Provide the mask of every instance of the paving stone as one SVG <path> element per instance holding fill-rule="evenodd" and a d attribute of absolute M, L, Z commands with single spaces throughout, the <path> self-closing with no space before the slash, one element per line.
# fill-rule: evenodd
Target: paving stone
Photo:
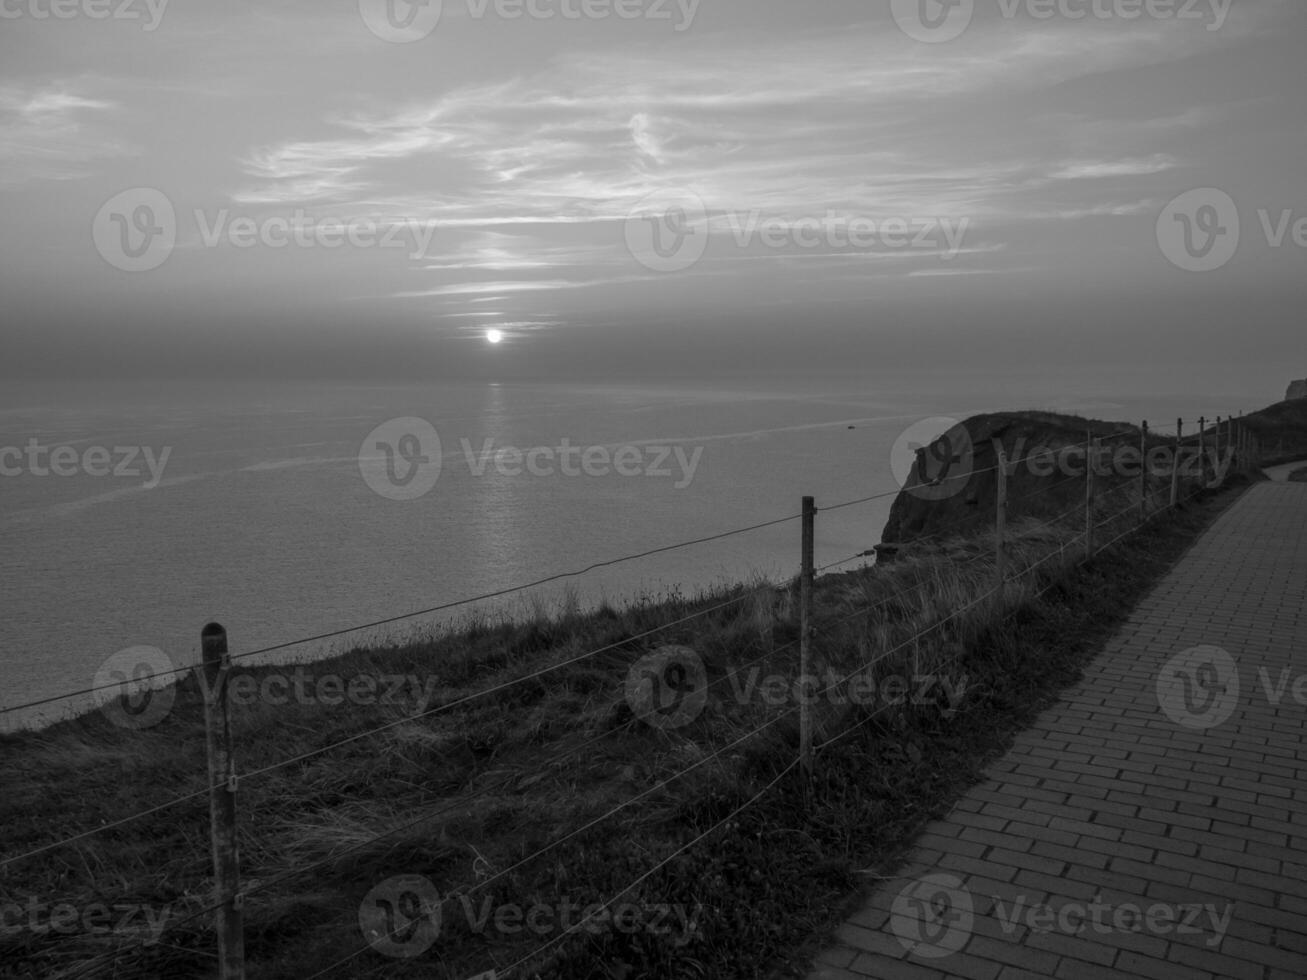
<path fill-rule="evenodd" d="M 888 909 L 909 875 L 881 884 L 818 959 L 810 979 L 970 977 L 979 980 L 1138 978 L 1202 980 L 1217 976 L 1253 980 L 1307 976 L 1307 752 L 1307 718 L 1288 696 L 1277 705 L 1267 697 L 1259 671 L 1274 685 L 1307 669 L 1300 656 L 1307 638 L 1307 544 L 1307 484 L 1255 484 L 1218 519 L 1142 601 L 1086 670 L 1084 678 L 1037 718 L 946 817 L 927 826 L 914 854 L 919 870 L 936 864 L 963 879 L 976 907 L 965 949 L 933 962 L 907 954 L 889 930 Z M 1198 645 L 1217 645 L 1231 655 L 1239 673 L 1240 696 L 1229 717 L 1212 727 L 1188 727 L 1175 721 L 1159 701 L 1158 676 L 1173 656 Z M 1101 902 L 1102 927 L 1075 928 L 1093 902 Z M 1144 918 L 1119 929 L 1114 914 L 1129 904 Z M 1231 916 L 1219 945 L 1208 910 Z M 1030 908 L 1046 909 L 1039 929 L 1028 928 Z M 1022 903 L 1018 925 L 1001 920 Z M 1190 906 L 1201 909 L 1200 919 L 1187 919 Z"/>

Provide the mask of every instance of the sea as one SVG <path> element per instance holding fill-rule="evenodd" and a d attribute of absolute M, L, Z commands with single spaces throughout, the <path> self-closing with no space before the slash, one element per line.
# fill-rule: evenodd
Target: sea
<path fill-rule="evenodd" d="M 659 549 L 797 515 L 805 494 L 816 500 L 815 562 L 835 572 L 870 562 L 898 485 L 891 457 L 905 430 L 926 418 L 954 418 L 999 409 L 1042 409 L 1133 421 L 1257 409 L 1256 399 L 1159 393 L 1141 379 L 1088 376 L 1079 381 L 1033 373 L 1004 378 L 923 375 L 767 377 L 602 384 L 501 382 L 405 384 L 305 382 L 14 383 L 0 392 L 0 730 L 41 725 L 89 707 L 89 694 L 23 707 L 93 686 L 107 660 L 126 648 L 155 647 L 180 669 L 198 661 L 200 629 L 212 620 L 225 626 L 234 655 L 264 651 L 250 662 L 316 659 L 364 644 L 400 641 L 456 627 L 470 617 L 523 617 L 536 611 L 634 602 L 759 578 L 782 580 L 798 573 L 801 530 L 796 520 L 668 550 Z"/>

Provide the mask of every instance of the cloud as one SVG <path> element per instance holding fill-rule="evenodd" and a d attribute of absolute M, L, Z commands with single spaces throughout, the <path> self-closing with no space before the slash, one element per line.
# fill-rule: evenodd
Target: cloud
<path fill-rule="evenodd" d="M 1165 154 L 1156 154 L 1148 158 L 1101 161 L 1083 161 L 1067 164 L 1049 176 L 1051 180 L 1075 180 L 1147 175 L 1159 173 L 1172 169 L 1177 166 L 1177 160 Z"/>
<path fill-rule="evenodd" d="M 879 26 L 741 40 L 710 38 L 711 56 L 694 43 L 562 54 L 537 73 L 452 89 L 423 102 L 333 120 L 345 137 L 289 142 L 247 155 L 246 170 L 265 182 L 244 199 L 299 201 L 301 195 L 362 196 L 378 215 L 433 221 L 456 240 L 422 269 L 445 279 L 438 286 L 394 294 L 456 303 L 643 279 L 639 276 L 597 278 L 602 268 L 631 263 L 622 246 L 622 222 L 644 196 L 668 188 L 689 190 L 705 204 L 716 239 L 732 226 L 723 216 L 753 215 L 787 224 L 834 215 L 852 218 L 1007 222 L 1135 213 L 1140 195 L 1125 196 L 1112 184 L 1163 173 L 1180 165 L 1175 154 L 1143 151 L 1152 135 L 1143 127 L 1120 146 L 1087 154 L 1082 127 L 1087 117 L 1067 114 L 1032 140 L 1021 112 L 994 113 L 993 105 L 1109 70 L 1154 65 L 1225 41 L 1155 22 L 1128 31 L 1007 26 L 928 54 L 888 37 Z M 722 249 L 722 262 L 705 261 L 696 274 L 732 276 L 740 260 L 831 260 L 831 266 L 859 264 L 835 249 L 795 256 Z M 1200 126 L 1205 113 L 1192 107 L 1173 113 L 1175 126 Z M 449 282 L 450 275 L 493 275 L 492 281 Z"/>
<path fill-rule="evenodd" d="M 70 84 L 40 86 L 12 83 L 0 86 L 0 185 L 15 185 L 38 179 L 69 180 L 85 178 L 94 174 L 93 161 L 140 154 L 138 148 L 121 139 L 109 128 L 108 119 L 120 109 L 115 102 L 79 95 Z"/>
<path fill-rule="evenodd" d="M 561 280 L 511 280 L 462 283 L 436 287 L 427 290 L 398 292 L 394 296 L 404 298 L 479 295 L 558 290 L 582 288 L 602 284 L 598 282 L 588 282 Z"/>
<path fill-rule="evenodd" d="M 376 209 L 456 225 L 558 224 L 621 219 L 642 196 L 666 187 L 691 188 L 714 211 L 772 209 L 807 215 L 837 206 L 868 215 L 965 214 L 977 218 L 997 205 L 1018 169 L 1031 167 L 1030 146 L 1009 146 L 1005 132 L 978 133 L 966 114 L 994 117 L 993 100 L 1107 72 L 1179 60 L 1241 35 L 1234 22 L 1218 37 L 1167 21 L 1134 22 L 1127 31 L 1077 22 L 1054 30 L 1044 24 L 1006 25 L 927 52 L 902 42 L 879 21 L 841 29 L 729 39 L 717 35 L 667 44 L 560 54 L 544 69 L 493 82 L 453 88 L 427 100 L 325 119 L 335 136 L 297 140 L 251 150 L 240 163 L 255 183 L 237 192 L 237 201 L 257 203 L 299 203 L 362 196 Z M 1131 154 L 1128 148 L 1115 159 L 1088 157 L 1039 167 L 1055 181 L 1150 174 L 1176 165 L 1172 157 Z M 1175 125 L 1197 125 L 1201 109 L 1179 112 Z"/>
<path fill-rule="evenodd" d="M 640 112 L 633 116 L 630 123 L 632 140 L 638 150 L 652 161 L 660 164 L 665 162 L 663 151 L 655 134 L 652 120 L 648 113 Z"/>

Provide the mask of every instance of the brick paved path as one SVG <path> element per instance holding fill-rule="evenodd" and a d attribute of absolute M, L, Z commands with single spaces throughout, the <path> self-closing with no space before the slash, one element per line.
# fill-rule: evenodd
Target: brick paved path
<path fill-rule="evenodd" d="M 1307 485 L 1265 483 L 1254 486 L 1217 521 L 1145 600 L 1061 702 L 1041 715 L 946 818 L 927 826 L 901 874 L 881 884 L 817 960 L 810 980 L 862 978 L 1106 978 L 1307 977 Z"/>

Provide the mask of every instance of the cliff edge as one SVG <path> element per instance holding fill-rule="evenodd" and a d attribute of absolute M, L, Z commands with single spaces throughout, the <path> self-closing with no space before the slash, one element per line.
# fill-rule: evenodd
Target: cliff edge
<path fill-rule="evenodd" d="M 1175 429 L 1151 432 L 1145 446 L 1139 426 L 1047 412 L 1025 411 L 984 414 L 969 418 L 918 451 L 908 479 L 894 501 L 882 535 L 879 553 L 889 558 L 904 545 L 928 539 L 964 538 L 991 529 L 995 523 L 999 451 L 1009 460 L 1007 519 L 1033 518 L 1041 522 L 1067 516 L 1084 505 L 1086 490 L 1086 445 L 1092 437 L 1101 440 L 1103 451 L 1095 476 L 1095 511 L 1107 515 L 1140 500 L 1141 469 L 1148 468 L 1146 491 L 1155 500 L 1168 496 Z M 1307 399 L 1280 402 L 1236 420 L 1258 437 L 1263 465 L 1307 459 Z M 1228 445 L 1223 445 L 1220 459 L 1212 459 L 1218 435 L 1210 424 L 1204 437 L 1208 453 L 1207 473 L 1228 464 Z M 1187 425 L 1184 442 L 1190 453 L 1197 445 L 1197 431 Z M 1182 484 L 1199 479 L 1195 467 L 1181 465 Z M 1221 438 L 1228 444 L 1228 429 L 1222 425 Z"/>
<path fill-rule="evenodd" d="M 1113 447 L 1113 459 L 1133 446 L 1137 458 L 1140 436 L 1139 427 L 1045 412 L 1007 412 L 972 416 L 919 452 L 905 486 L 894 501 L 882 537 L 886 550 L 924 538 L 966 536 L 993 527 L 996 509 L 998 452 L 1005 452 L 1009 469 L 1007 486 L 1009 518 L 1030 517 L 1049 521 L 1085 502 L 1085 445 L 1092 436 Z M 1114 471 L 1123 467 L 1109 465 L 1096 484 L 1096 497 L 1103 504 L 1139 485 L 1138 468 L 1131 477 Z M 1165 439 L 1154 439 L 1149 444 L 1164 445 Z"/>

